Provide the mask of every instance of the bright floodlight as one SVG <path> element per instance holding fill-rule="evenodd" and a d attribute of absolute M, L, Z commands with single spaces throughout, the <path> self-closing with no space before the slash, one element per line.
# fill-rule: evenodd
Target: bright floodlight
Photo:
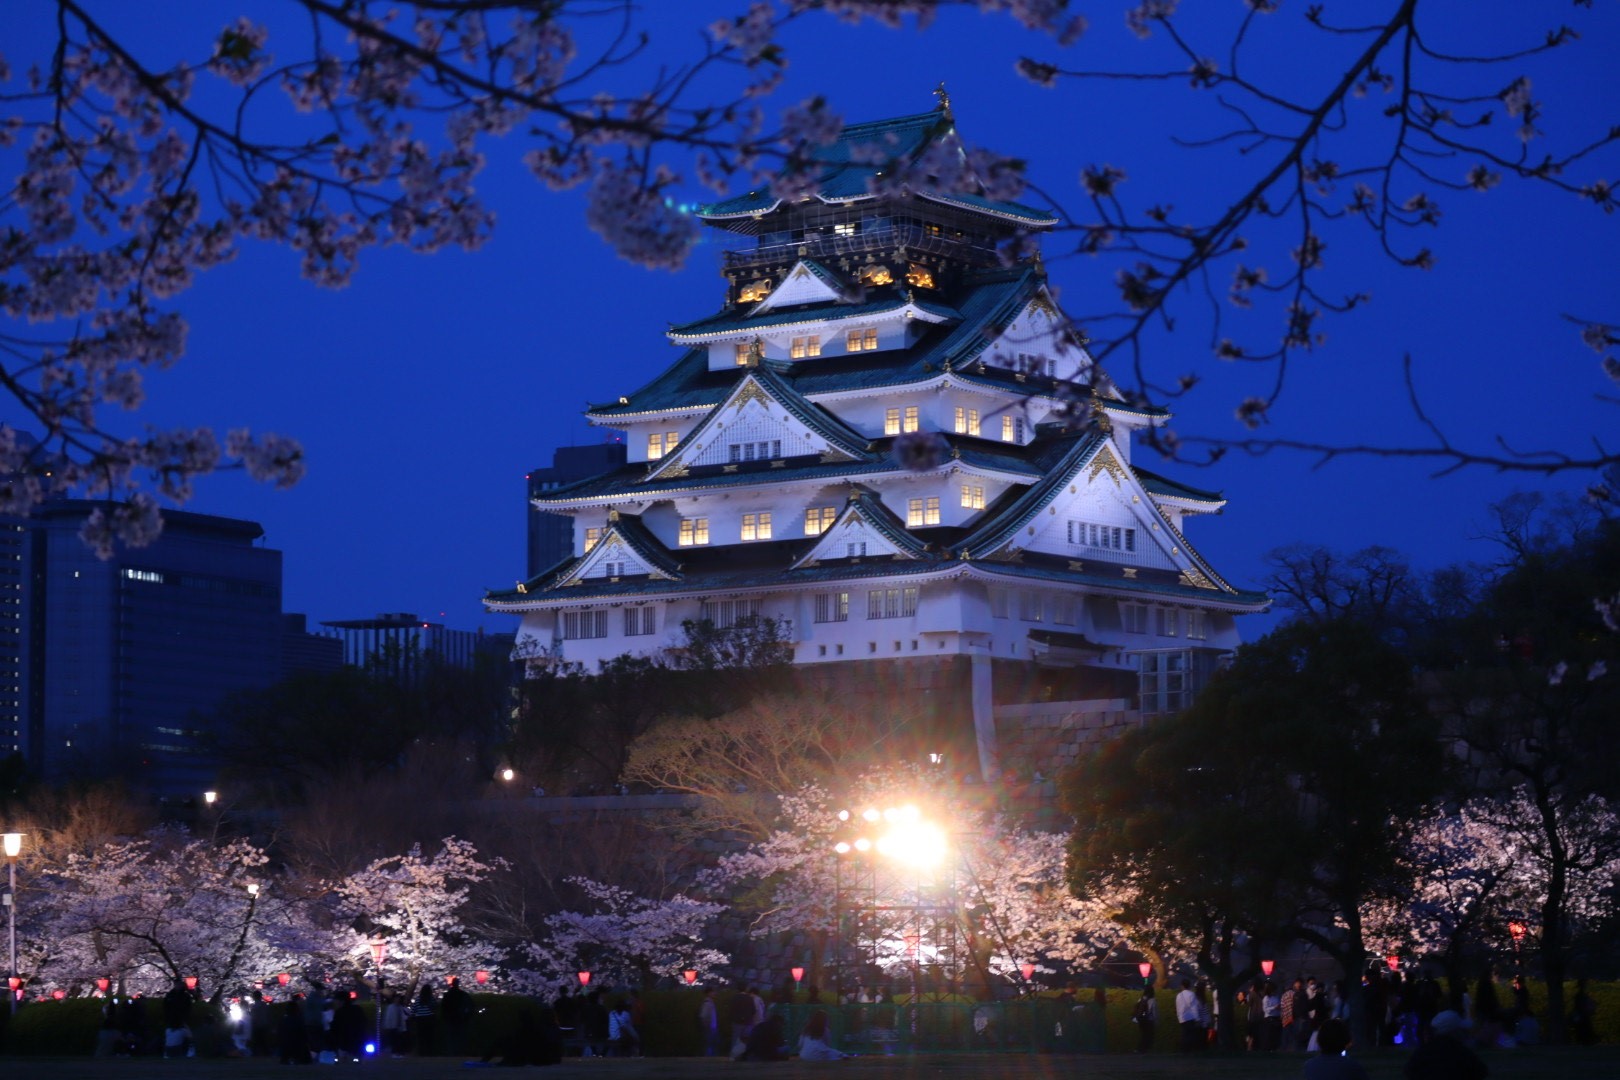
<path fill-rule="evenodd" d="M 19 856 L 24 835 L 20 833 L 3 833 L 4 854 L 8 858 L 15 858 Z"/>
<path fill-rule="evenodd" d="M 875 822 L 879 820 L 881 816 L 878 810 L 874 808 L 869 808 L 863 812 L 862 817 L 869 822 Z"/>
<path fill-rule="evenodd" d="M 838 820 L 843 821 L 848 821 L 850 818 L 850 812 L 847 810 L 840 810 L 837 815 Z"/>
<path fill-rule="evenodd" d="M 905 864 L 921 868 L 936 866 L 943 861 L 946 851 L 946 840 L 944 832 L 933 824 L 914 819 L 897 822 L 877 843 L 878 852 Z"/>
<path fill-rule="evenodd" d="M 834 850 L 839 854 L 847 854 L 852 850 L 851 845 L 845 841 L 840 841 L 834 845 Z"/>
<path fill-rule="evenodd" d="M 507 768 L 502 771 L 501 777 L 503 781 L 509 782 L 513 780 L 515 776 L 514 770 L 510 768 Z"/>
<path fill-rule="evenodd" d="M 869 851 L 872 847 L 872 841 L 864 837 L 860 837 L 854 843 L 854 847 L 861 852 Z"/>

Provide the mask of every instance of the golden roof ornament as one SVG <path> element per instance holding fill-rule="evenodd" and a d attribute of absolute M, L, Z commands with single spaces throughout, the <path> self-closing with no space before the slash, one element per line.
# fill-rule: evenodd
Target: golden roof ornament
<path fill-rule="evenodd" d="M 943 114 L 948 119 L 954 121 L 951 110 L 951 101 L 943 79 L 933 92 L 937 99 L 937 110 Z"/>
<path fill-rule="evenodd" d="M 763 357 L 763 343 L 761 337 L 755 336 L 750 343 L 747 358 L 749 367 L 758 367 Z"/>
<path fill-rule="evenodd" d="M 1111 420 L 1103 409 L 1097 390 L 1097 386 L 1093 385 L 1090 391 L 1090 407 L 1093 420 L 1098 430 L 1104 434 L 1111 434 L 1112 428 Z"/>

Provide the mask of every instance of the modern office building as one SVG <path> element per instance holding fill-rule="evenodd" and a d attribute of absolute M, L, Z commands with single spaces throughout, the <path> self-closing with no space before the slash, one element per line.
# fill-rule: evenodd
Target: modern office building
<path fill-rule="evenodd" d="M 1056 308 L 1034 238 L 1056 223 L 1050 214 L 984 193 L 936 186 L 925 164 L 959 152 L 948 103 L 929 113 L 846 127 L 837 141 L 815 151 L 820 174 L 792 201 L 758 190 L 698 210 L 706 223 L 737 238 L 722 264 L 730 299 L 721 311 L 667 332 L 686 352 L 652 382 L 587 411 L 591 423 L 627 433 L 628 463 L 596 477 L 536 495 L 535 508 L 573 520 L 573 556 L 485 599 L 487 609 L 519 615 L 518 652 L 533 667 L 657 651 L 678 642 L 682 622 L 707 620 L 720 629 L 760 615 L 780 620 L 800 666 L 870 672 L 874 662 L 956 673 L 950 697 L 968 698 L 987 776 L 993 774 L 994 706 L 1023 691 L 1001 692 L 1033 669 L 1068 669 L 1082 696 L 1126 700 L 1142 715 L 1178 710 L 1239 639 L 1236 617 L 1265 609 L 1269 598 L 1233 587 L 1195 550 L 1189 534 L 1225 500 L 1135 464 L 1132 439 L 1168 418 L 1121 395 Z"/>
<path fill-rule="evenodd" d="M 26 520 L 7 522 L 0 554 L 19 570 L 17 633 L 0 630 L 7 643 L 16 643 L 15 688 L 6 699 L 16 746 L 34 771 L 48 779 L 119 774 L 141 791 L 169 794 L 199 790 L 213 773 L 205 739 L 213 710 L 231 693 L 270 686 L 281 674 L 281 552 L 259 545 L 264 530 L 256 523 L 182 511 L 165 511 L 163 534 L 143 549 L 118 546 L 110 559 L 102 560 L 82 542 L 78 533 L 99 502 L 51 499 Z M 0 587 L 14 582 L 0 567 Z"/>
<path fill-rule="evenodd" d="M 527 576 L 532 577 L 574 555 L 574 521 L 569 515 L 539 509 L 537 502 L 554 491 L 576 482 L 621 468 L 627 461 L 627 447 L 615 432 L 613 437 L 599 444 L 556 448 L 550 468 L 535 468 L 526 475 L 527 500 Z"/>

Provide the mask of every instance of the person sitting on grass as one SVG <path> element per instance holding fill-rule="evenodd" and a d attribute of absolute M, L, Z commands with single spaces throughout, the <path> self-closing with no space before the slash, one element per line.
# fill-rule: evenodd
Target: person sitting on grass
<path fill-rule="evenodd" d="M 1368 1075 L 1359 1061 L 1348 1056 L 1347 1052 L 1352 1040 L 1350 1028 L 1347 1022 L 1339 1018 L 1329 1018 L 1324 1021 L 1316 1033 L 1316 1040 L 1319 1052 L 1306 1062 L 1303 1073 L 1305 1080 L 1367 1080 Z"/>
<path fill-rule="evenodd" d="M 830 1045 L 828 1037 L 828 1013 L 823 1009 L 816 1009 L 810 1015 L 800 1036 L 798 1047 L 798 1057 L 803 1061 L 825 1061 L 842 1060 L 846 1055 Z"/>

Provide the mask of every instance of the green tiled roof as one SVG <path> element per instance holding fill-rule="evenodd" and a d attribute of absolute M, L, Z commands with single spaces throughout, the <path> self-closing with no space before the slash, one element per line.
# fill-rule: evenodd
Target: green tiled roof
<path fill-rule="evenodd" d="M 815 195 L 829 204 L 872 199 L 872 181 L 886 169 L 902 168 L 922 154 L 929 145 L 952 130 L 953 124 L 947 113 L 937 110 L 926 113 L 845 126 L 835 142 L 813 149 L 809 169 L 818 171 Z M 917 193 L 934 200 L 1036 226 L 1053 225 L 1057 219 L 1051 214 L 1014 201 L 989 199 L 974 194 L 921 190 Z M 773 211 L 782 201 L 768 191 L 754 191 L 698 207 L 698 216 L 715 222 Z"/>
<path fill-rule="evenodd" d="M 1222 493 L 1200 489 L 1174 481 L 1148 470 L 1133 465 L 1132 470 L 1142 484 L 1144 489 L 1152 494 L 1194 501 L 1224 503 L 1225 499 Z"/>
<path fill-rule="evenodd" d="M 917 341 L 910 348 L 827 356 L 776 367 L 798 393 L 809 397 L 830 392 L 900 386 L 937 377 L 947 362 L 958 371 L 978 360 L 1004 327 L 1038 294 L 1044 278 L 1032 265 L 971 272 L 936 305 L 940 313 L 950 312 L 958 322 L 922 327 Z M 592 405 L 589 415 L 611 423 L 616 418 L 719 405 L 729 394 L 733 385 L 751 369 L 732 367 L 710 371 L 706 349 L 694 349 L 621 402 Z M 709 333 L 726 318 L 742 319 L 734 312 L 677 329 L 685 333 L 691 326 L 706 325 Z M 1015 375 L 1006 372 L 1004 386 L 1016 385 Z M 988 368 L 983 376 L 996 380 L 995 368 Z M 794 318 L 786 312 L 774 312 L 765 318 L 779 315 Z"/>
<path fill-rule="evenodd" d="M 668 332 L 671 339 L 683 344 L 730 332 L 767 329 L 778 325 L 833 319 L 855 319 L 897 312 L 908 306 L 913 306 L 945 320 L 961 320 L 961 313 L 945 305 L 899 296 L 853 304 L 825 303 L 773 309 L 754 316 L 732 307 L 705 319 L 672 327 Z"/>

